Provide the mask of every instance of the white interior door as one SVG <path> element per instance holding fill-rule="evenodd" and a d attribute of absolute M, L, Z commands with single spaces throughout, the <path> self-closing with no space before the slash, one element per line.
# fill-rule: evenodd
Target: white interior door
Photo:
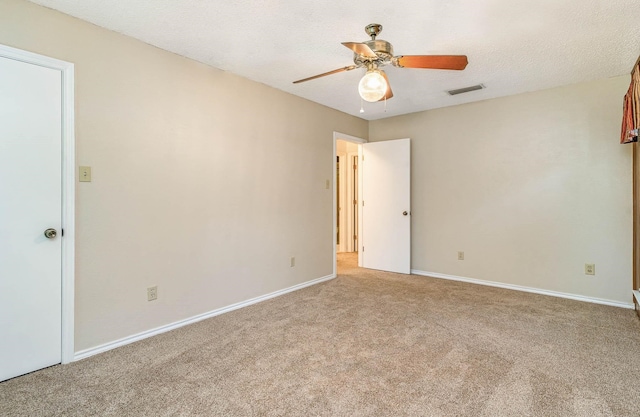
<path fill-rule="evenodd" d="M 410 139 L 394 140 L 362 144 L 363 158 L 361 165 L 362 177 L 362 266 L 368 268 L 410 274 Z"/>
<path fill-rule="evenodd" d="M 7 58 L 0 57 L 0 381 L 61 362 L 61 241 L 62 205 L 61 182 L 62 122 L 62 71 Z M 49 228 L 57 230 L 57 237 L 46 238 L 44 232 Z"/>

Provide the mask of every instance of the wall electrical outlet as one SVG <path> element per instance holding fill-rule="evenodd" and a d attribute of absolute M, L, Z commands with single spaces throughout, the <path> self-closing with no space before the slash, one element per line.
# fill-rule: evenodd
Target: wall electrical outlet
<path fill-rule="evenodd" d="M 458 251 L 458 260 L 464 260 L 464 252 L 462 251 Z"/>
<path fill-rule="evenodd" d="M 148 301 L 152 301 L 157 299 L 157 286 L 155 286 L 147 288 L 147 295 Z"/>
<path fill-rule="evenodd" d="M 91 167 L 87 166 L 80 166 L 79 169 L 79 181 L 82 182 L 91 182 Z"/>
<path fill-rule="evenodd" d="M 595 264 L 585 264 L 585 274 L 588 275 L 595 275 Z"/>
<path fill-rule="evenodd" d="M 290 267 L 295 267 L 295 257 L 291 257 L 290 260 Z"/>

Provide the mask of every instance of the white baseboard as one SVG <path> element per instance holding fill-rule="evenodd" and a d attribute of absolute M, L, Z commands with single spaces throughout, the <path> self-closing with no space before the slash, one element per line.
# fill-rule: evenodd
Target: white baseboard
<path fill-rule="evenodd" d="M 75 361 L 87 358 L 94 355 L 101 353 L 153 336 L 210 318 L 222 314 L 248 306 L 273 298 L 307 287 L 336 278 L 335 273 L 327 276 L 323 277 L 257 297 L 204 313 L 160 327 L 149 330 L 91 348 L 76 352 L 73 359 Z"/>
<path fill-rule="evenodd" d="M 463 282 L 488 286 L 496 287 L 513 290 L 538 294 L 598 304 L 630 309 L 634 309 L 634 304 L 585 296 L 567 293 L 553 291 L 535 288 L 516 285 L 497 282 L 457 276 L 416 270 L 411 269 L 411 273 L 415 275 L 426 276 L 436 278 Z"/>

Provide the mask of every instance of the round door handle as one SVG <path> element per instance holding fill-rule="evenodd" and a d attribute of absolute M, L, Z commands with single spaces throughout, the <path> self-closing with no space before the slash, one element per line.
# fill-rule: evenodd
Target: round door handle
<path fill-rule="evenodd" d="M 402 214 L 404 215 L 402 216 L 407 216 L 408 214 L 407 210 L 406 212 L 405 210 Z"/>
<path fill-rule="evenodd" d="M 52 239 L 56 237 L 57 236 L 57 232 L 55 229 L 51 228 L 44 230 L 44 236 L 49 239 Z"/>

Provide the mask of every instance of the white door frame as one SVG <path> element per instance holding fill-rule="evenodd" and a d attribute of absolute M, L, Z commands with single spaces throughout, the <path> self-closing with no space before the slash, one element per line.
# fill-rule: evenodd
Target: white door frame
<path fill-rule="evenodd" d="M 336 202 L 337 218 L 335 219 L 340 221 L 335 223 L 340 225 L 340 242 L 335 249 L 340 252 L 348 252 L 346 240 L 343 238 L 347 236 L 346 217 L 347 217 L 346 212 L 347 208 L 346 204 L 347 200 L 347 193 L 345 187 L 347 183 L 347 175 L 348 170 L 347 165 L 347 153 L 337 153 L 336 157 L 341 158 L 337 164 L 339 168 L 337 170 L 340 174 L 340 180 L 338 180 L 336 173 L 336 196 L 337 200 Z M 342 205 L 341 210 L 338 210 L 338 206 L 341 201 Z"/>
<path fill-rule="evenodd" d="M 359 144 L 367 143 L 367 140 L 365 139 L 334 131 L 333 134 L 333 146 L 332 169 L 333 176 L 332 185 L 332 203 L 333 221 L 332 230 L 333 266 L 333 276 L 337 276 L 337 254 L 336 235 L 337 231 L 336 227 L 337 219 L 337 202 L 336 195 L 337 191 L 336 186 L 336 163 L 337 151 L 336 144 L 337 140 L 342 140 Z M 358 226 L 358 246 L 360 248 L 361 225 L 361 206 L 359 203 Z M 361 188 L 361 170 L 358 168 L 358 180 L 359 188 Z M 361 265 L 361 251 L 358 247 L 358 267 Z"/>
<path fill-rule="evenodd" d="M 75 254 L 75 145 L 74 122 L 74 64 L 0 44 L 0 57 L 3 57 L 61 71 L 62 95 L 62 166 L 62 217 L 61 221 L 63 234 L 61 245 L 62 253 L 61 287 L 62 304 L 61 319 L 61 363 L 68 363 L 74 361 L 74 294 L 75 270 L 74 266 Z"/>

